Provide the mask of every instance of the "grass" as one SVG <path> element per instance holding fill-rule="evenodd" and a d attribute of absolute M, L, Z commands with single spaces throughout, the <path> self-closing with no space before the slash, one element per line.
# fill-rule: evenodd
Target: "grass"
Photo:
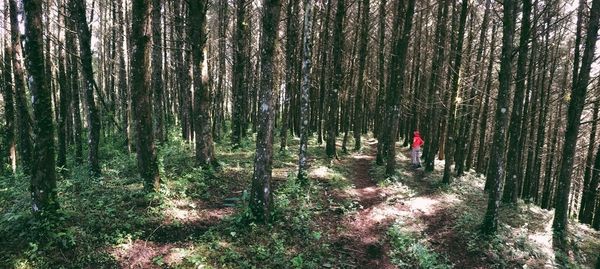
<path fill-rule="evenodd" d="M 246 188 L 250 186 L 254 152 L 254 141 L 249 137 L 235 150 L 226 138 L 215 147 L 222 168 L 218 171 L 201 169 L 194 166 L 192 145 L 181 140 L 175 131 L 170 133 L 169 142 L 157 147 L 162 181 L 161 192 L 154 194 L 145 194 L 136 167 L 135 155 L 127 153 L 118 138 L 113 143 L 106 138 L 101 148 L 103 176 L 98 179 L 88 179 L 85 165 L 77 165 L 69 159 L 69 176 L 57 182 L 61 207 L 56 217 L 41 221 L 34 219 L 29 210 L 28 178 L 21 173 L 0 177 L 0 267 L 20 268 L 110 268 L 125 266 L 119 253 L 128 255 L 139 247 L 155 256 L 141 266 L 195 268 L 201 265 L 216 268 L 252 268 L 258 264 L 271 268 L 313 268 L 334 259 L 330 254 L 324 231 L 314 220 L 315 216 L 327 212 L 328 199 L 321 194 L 325 188 L 346 186 L 343 170 L 324 175 L 332 185 L 316 181 L 303 185 L 295 180 L 297 154 L 292 150 L 297 148 L 298 139 L 290 139 L 289 150 L 275 153 L 273 168 L 274 202 L 273 223 L 266 226 L 253 223 L 248 213 Z M 323 149 L 316 146 L 309 146 L 313 166 L 329 165 Z"/>
<path fill-rule="evenodd" d="M 278 142 L 274 145 L 273 174 L 274 205 L 273 222 L 267 225 L 254 223 L 248 209 L 248 189 L 251 182 L 255 143 L 252 137 L 245 138 L 239 147 L 234 148 L 226 137 L 215 145 L 220 169 L 200 169 L 194 165 L 193 145 L 180 139 L 178 131 L 172 130 L 168 141 L 158 147 L 159 168 L 163 182 L 159 193 L 145 194 L 137 171 L 135 155 L 127 153 L 120 139 L 104 138 L 101 149 L 102 178 L 89 179 L 85 165 L 77 165 L 71 157 L 68 161 L 68 176 L 58 182 L 58 195 L 61 207 L 56 215 L 41 221 L 30 215 L 29 178 L 20 173 L 0 175 L 0 268 L 109 268 L 135 266 L 156 268 L 343 268 L 351 257 L 338 251 L 342 248 L 334 236 L 345 228 L 332 226 L 331 221 L 359 210 L 360 205 L 351 198 L 338 195 L 352 188 L 352 161 L 345 157 L 340 161 L 327 159 L 323 146 L 318 146 L 314 138 L 310 140 L 310 182 L 304 184 L 296 180 L 296 167 L 298 139 L 290 139 L 288 150 L 279 152 Z M 460 197 L 460 202 L 445 205 L 455 218 L 452 228 L 468 246 L 473 255 L 483 255 L 501 267 L 521 266 L 527 262 L 548 260 L 547 250 L 534 243 L 537 235 L 543 241 L 551 213 L 522 203 L 513 208 L 502 208 L 500 233 L 490 241 L 479 236 L 478 227 L 483 217 L 486 199 L 481 190 L 482 180 L 470 174 L 448 186 L 437 185 L 441 174 L 435 172 L 415 181 L 412 171 L 398 165 L 396 178 L 385 178 L 383 167 L 373 166 L 370 172 L 382 187 L 393 189 L 394 194 L 386 199 L 389 204 L 403 203 L 431 187 L 434 195 Z M 385 240 L 389 245 L 389 256 L 399 268 L 451 268 L 451 262 L 429 242 L 427 235 L 397 222 L 386 230 Z M 573 268 L 591 266 L 600 248 L 599 234 L 575 223 L 571 233 Z"/>
<path fill-rule="evenodd" d="M 393 263 L 400 268 L 415 268 L 448 269 L 454 267 L 443 256 L 437 253 L 429 247 L 426 239 L 420 238 L 413 233 L 404 230 L 402 223 L 397 223 L 388 228 L 387 235 L 391 250 L 390 253 L 390 257 Z"/>

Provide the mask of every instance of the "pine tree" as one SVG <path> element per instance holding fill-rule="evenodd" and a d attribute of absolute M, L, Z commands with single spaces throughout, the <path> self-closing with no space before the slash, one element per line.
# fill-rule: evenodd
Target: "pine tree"
<path fill-rule="evenodd" d="M 257 131 L 256 144 L 256 151 L 254 163 L 254 170 L 250 198 L 250 207 L 253 214 L 257 221 L 264 222 L 270 222 L 272 206 L 272 191 L 271 187 L 273 146 L 273 129 L 274 117 L 273 96 L 274 78 L 273 80 L 275 48 L 280 15 L 280 0 L 265 0 L 263 4 L 262 31 L 260 46 L 260 63 L 261 69 L 260 78 L 259 107 L 260 114 Z"/>
<path fill-rule="evenodd" d="M 160 186 L 160 179 L 153 135 L 152 106 L 151 89 L 149 85 L 151 74 L 149 69 L 151 32 L 151 12 L 152 8 L 150 0 L 134 0 L 132 8 L 132 29 L 131 38 L 133 43 L 132 60 L 132 82 L 131 86 L 132 100 L 132 106 L 134 110 L 137 162 L 138 170 L 144 182 L 144 189 L 147 191 L 158 191 Z"/>

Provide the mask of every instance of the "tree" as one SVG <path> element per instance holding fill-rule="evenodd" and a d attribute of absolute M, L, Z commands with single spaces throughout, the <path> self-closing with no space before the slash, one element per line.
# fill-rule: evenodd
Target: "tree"
<path fill-rule="evenodd" d="M 489 195 L 487 208 L 481 229 L 484 234 L 495 234 L 498 228 L 498 214 L 500 198 L 504 174 L 504 168 L 505 160 L 504 156 L 505 146 L 505 137 L 508 119 L 508 108 L 512 63 L 511 58 L 513 46 L 514 22 L 514 2 L 511 0 L 504 0 L 503 5 L 503 33 L 501 59 L 499 75 L 499 84 L 495 114 L 494 119 L 494 130 L 491 153 L 490 166 L 488 176 L 493 187 L 489 191 Z"/>
<path fill-rule="evenodd" d="M 149 69 L 151 30 L 150 24 L 152 7 L 149 0 L 134 0 L 132 8 L 132 29 L 131 38 L 133 43 L 132 60 L 132 82 L 131 86 L 132 98 L 132 104 L 134 111 L 137 162 L 138 170 L 144 182 L 144 189 L 147 191 L 158 191 L 160 184 L 160 179 L 153 135 L 152 106 L 152 101 L 149 83 L 151 74 Z"/>
<path fill-rule="evenodd" d="M 286 60 L 285 83 L 285 95 L 282 106 L 283 106 L 281 126 L 280 127 L 280 151 L 285 151 L 287 147 L 288 129 L 292 126 L 290 124 L 293 120 L 292 113 L 293 115 L 292 100 L 297 88 L 297 79 L 296 70 L 298 54 L 298 19 L 296 15 L 299 9 L 299 0 L 290 0 L 287 7 L 286 44 Z"/>
<path fill-rule="evenodd" d="M 361 146 L 361 137 L 363 126 L 363 92 L 365 81 L 364 73 L 366 64 L 367 51 L 368 45 L 369 27 L 370 0 L 362 0 L 362 4 L 361 25 L 359 43 L 360 41 L 359 50 L 359 55 L 358 80 L 354 104 L 354 116 L 355 114 L 353 134 L 355 142 L 354 149 L 359 150 Z"/>
<path fill-rule="evenodd" d="M 193 74 L 194 88 L 194 124 L 196 139 L 196 162 L 200 165 L 205 167 L 211 165 L 216 166 L 217 162 L 215 156 L 212 135 L 212 126 L 210 118 L 210 93 L 207 85 L 208 81 L 207 66 L 204 48 L 207 37 L 205 32 L 206 14 L 208 7 L 208 2 L 205 0 L 192 0 L 189 7 L 190 31 L 191 29 L 190 38 L 192 53 Z"/>
<path fill-rule="evenodd" d="M 260 72 L 259 106 L 260 114 L 257 131 L 256 144 L 256 151 L 254 163 L 254 168 L 250 198 L 250 207 L 253 214 L 257 221 L 264 222 L 269 222 L 272 208 L 271 172 L 273 149 L 273 125 L 274 121 L 273 96 L 273 89 L 274 85 L 273 81 L 274 61 L 277 32 L 279 24 L 280 10 L 280 0 L 267 0 L 263 2 L 262 32 L 260 44 L 261 49 L 260 60 L 261 71 Z"/>
<path fill-rule="evenodd" d="M 333 73 L 331 87 L 328 92 L 328 107 L 327 128 L 326 153 L 329 158 L 337 157 L 336 148 L 337 127 L 339 104 L 338 96 L 341 89 L 341 85 L 343 78 L 342 54 L 344 49 L 344 19 L 346 11 L 345 0 L 338 0 L 336 9 L 336 13 L 334 21 L 333 38 Z"/>
<path fill-rule="evenodd" d="M 312 55 L 312 49 L 313 43 L 312 39 L 313 15 L 313 0 L 306 0 L 304 4 L 304 18 L 303 41 L 303 52 L 302 75 L 302 80 L 300 102 L 300 134 L 298 179 L 302 181 L 307 179 L 307 158 L 308 138 L 310 129 L 309 124 L 309 104 L 309 98 L 311 81 Z"/>
<path fill-rule="evenodd" d="M 399 29 L 400 19 L 396 18 L 395 25 L 396 38 L 394 41 L 394 53 L 391 60 L 389 69 L 391 74 L 390 82 L 388 86 L 387 96 L 388 102 L 389 123 L 392 125 L 387 129 L 386 141 L 385 139 L 387 151 L 386 175 L 391 176 L 395 173 L 396 155 L 395 144 L 399 126 L 399 117 L 402 94 L 405 81 L 405 65 L 412 26 L 412 19 L 415 7 L 415 0 L 408 1 L 401 35 Z M 398 14 L 401 14 L 402 5 L 398 5 Z"/>
<path fill-rule="evenodd" d="M 553 227 L 555 244 L 561 248 L 566 248 L 566 237 L 569 202 L 569 198 L 571 187 L 571 177 L 580 124 L 580 119 L 585 101 L 585 98 L 590 77 L 591 66 L 593 62 L 600 17 L 600 0 L 593 0 L 592 3 L 585 41 L 584 52 L 581 59 L 581 66 L 578 74 L 573 74 L 578 76 L 572 86 L 567 118 L 567 127 L 565 131 L 565 140 L 562 155 L 562 159 L 558 182 L 559 186 L 556 203 L 556 209 L 553 223 Z"/>
<path fill-rule="evenodd" d="M 19 159 L 25 173 L 31 175 L 34 163 L 33 162 L 33 144 L 31 136 L 32 120 L 27 102 L 24 72 L 21 60 L 22 55 L 21 40 L 19 32 L 19 26 L 17 11 L 17 3 L 13 0 L 9 0 L 11 32 L 12 58 L 12 66 L 14 77 L 15 98 L 17 110 L 17 127 L 19 140 L 18 143 Z"/>
<path fill-rule="evenodd" d="M 30 190 L 32 197 L 32 208 L 35 213 L 43 216 L 46 212 L 51 213 L 58 208 L 56 184 L 54 136 L 54 127 L 51 96 L 51 91 L 47 84 L 46 75 L 44 68 L 44 55 L 42 49 L 43 38 L 42 17 L 42 0 L 29 0 L 23 2 L 25 27 L 25 50 L 28 74 L 28 83 L 32 96 L 35 121 L 34 129 L 35 139 L 34 151 L 35 157 L 32 170 Z"/>
<path fill-rule="evenodd" d="M 88 135 L 88 151 L 89 172 L 92 177 L 97 177 L 101 175 L 99 160 L 100 121 L 99 114 L 96 106 L 94 94 L 94 88 L 96 84 L 94 79 L 92 63 L 91 40 L 91 33 L 86 18 L 86 5 L 85 0 L 71 0 L 73 4 L 71 7 L 77 11 L 72 13 L 75 17 L 78 32 L 82 75 L 84 79 L 84 93 L 87 111 Z"/>
<path fill-rule="evenodd" d="M 5 123 L 4 127 L 5 133 L 3 139 L 4 151 L 2 152 L 3 156 L 2 155 L 3 164 L 7 164 L 11 166 L 13 174 L 16 170 L 16 147 L 15 124 L 14 92 L 12 84 L 12 64 L 11 66 L 12 52 L 11 48 L 8 44 L 4 49 L 4 55 L 2 63 L 3 65 L 3 75 L 2 92 L 4 103 L 4 111 Z"/>
<path fill-rule="evenodd" d="M 164 88 L 162 76 L 162 62 L 161 39 L 162 39 L 161 32 L 161 21 L 162 7 L 161 0 L 152 0 L 152 87 L 153 99 L 154 131 L 154 135 L 157 141 L 162 142 L 166 140 L 164 121 L 163 116 L 163 88 Z"/>
<path fill-rule="evenodd" d="M 449 185 L 451 178 L 451 166 L 453 162 L 454 154 L 456 143 L 457 134 L 455 129 L 456 121 L 455 117 L 456 113 L 457 100 L 456 100 L 459 95 L 459 81 L 462 62 L 462 52 L 468 6 L 468 0 L 463 0 L 461 7 L 459 29 L 455 54 L 453 69 L 452 86 L 450 98 L 450 104 L 448 113 L 447 124 L 448 128 L 446 138 L 446 144 L 444 172 L 442 182 Z"/>
<path fill-rule="evenodd" d="M 250 67 L 248 57 L 248 38 L 249 26 L 247 20 L 246 8 L 247 4 L 246 0 L 240 0 L 235 2 L 236 8 L 236 18 L 233 40 L 232 90 L 232 144 L 239 146 L 242 138 L 246 135 L 247 124 L 245 114 L 247 112 L 246 103 L 244 99 L 245 93 L 250 89 L 247 86 L 249 81 L 246 76 L 246 72 Z"/>
<path fill-rule="evenodd" d="M 62 175 L 65 175 L 67 161 L 67 135 L 69 131 L 67 123 L 69 120 L 69 107 L 71 103 L 71 93 L 70 82 L 67 78 L 66 67 L 66 59 L 68 56 L 66 50 L 62 49 L 64 40 L 62 34 L 59 39 L 60 44 L 59 59 L 58 63 L 59 67 L 58 75 L 58 79 L 60 98 L 58 124 L 58 143 L 57 166 L 62 169 L 60 170 Z M 65 15 L 61 16 L 64 25 L 66 26 L 66 9 L 64 3 L 61 8 L 61 10 Z"/>
<path fill-rule="evenodd" d="M 384 159 L 384 146 L 385 142 L 383 132 L 384 119 L 386 115 L 384 103 L 385 95 L 385 42 L 386 8 L 387 0 L 381 0 L 379 7 L 379 20 L 378 22 L 379 26 L 378 41 L 378 77 L 377 75 L 378 83 L 377 109 L 376 111 L 375 134 L 378 140 L 376 159 L 376 165 L 383 165 Z"/>
<path fill-rule="evenodd" d="M 306 0 L 304 3 L 304 36 L 302 44 L 304 49 L 302 63 L 302 83 L 300 97 L 300 149 L 298 155 L 298 179 L 302 181 L 307 179 L 306 171 L 308 165 L 306 156 L 308 147 L 308 137 L 310 129 L 309 124 L 308 126 L 310 116 L 308 112 L 309 108 L 310 88 L 310 73 L 312 66 L 312 47 L 313 7 L 313 0 Z"/>
<path fill-rule="evenodd" d="M 516 203 L 519 195 L 520 168 L 519 161 L 520 150 L 521 152 L 520 142 L 521 132 L 527 130 L 521 130 L 521 123 L 523 119 L 523 101 L 525 92 L 526 70 L 526 65 L 528 54 L 528 47 L 530 31 L 530 17 L 532 4 L 530 0 L 524 0 L 522 17 L 521 30 L 519 44 L 519 53 L 517 61 L 515 100 L 511 113 L 508 134 L 509 138 L 507 162 L 512 165 L 507 165 L 506 182 L 503 194 L 502 201 L 506 203 Z"/>
<path fill-rule="evenodd" d="M 428 104 L 425 122 L 427 122 L 426 129 L 424 130 L 425 138 L 428 142 L 425 145 L 423 156 L 424 156 L 425 170 L 428 171 L 433 171 L 434 167 L 434 159 L 438 150 L 438 127 L 437 104 L 439 100 L 436 100 L 441 94 L 439 90 L 442 73 L 442 68 L 444 56 L 446 37 L 446 23 L 450 0 L 440 0 L 437 13 L 435 41 L 436 46 L 434 59 L 432 59 L 431 74 L 429 83 L 427 103 Z"/>

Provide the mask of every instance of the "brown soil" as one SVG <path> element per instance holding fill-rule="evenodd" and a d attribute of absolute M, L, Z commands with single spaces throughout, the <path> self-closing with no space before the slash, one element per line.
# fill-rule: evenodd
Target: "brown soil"
<path fill-rule="evenodd" d="M 342 193 L 338 190 L 334 190 L 333 196 L 335 200 L 350 199 L 359 205 L 357 211 L 343 216 L 339 214 L 331 214 L 327 216 L 335 219 L 325 225 L 332 231 L 341 227 L 341 232 L 332 235 L 334 249 L 344 257 L 346 264 L 340 264 L 344 268 L 395 268 L 391 263 L 387 255 L 389 247 L 385 242 L 385 233 L 391 222 L 392 218 L 372 218 L 379 208 L 383 207 L 389 194 L 386 189 L 378 187 L 370 175 L 370 171 L 374 158 L 374 147 L 372 143 L 366 147 L 364 154 L 355 154 L 340 161 L 340 165 L 348 165 L 352 172 L 351 179 L 354 187 Z"/>

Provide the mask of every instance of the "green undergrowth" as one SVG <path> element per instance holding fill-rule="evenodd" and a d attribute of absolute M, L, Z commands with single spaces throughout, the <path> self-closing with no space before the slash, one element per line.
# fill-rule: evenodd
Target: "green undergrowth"
<path fill-rule="evenodd" d="M 600 253 L 600 233 L 573 221 L 571 224 L 569 237 L 570 247 L 569 259 L 565 259 L 561 253 L 552 247 L 552 233 L 551 226 L 553 218 L 552 211 L 548 211 L 522 201 L 515 205 L 501 205 L 499 217 L 499 228 L 495 236 L 486 237 L 481 234 L 480 230 L 487 203 L 487 196 L 481 191 L 485 180 L 470 173 L 452 184 L 449 191 L 457 194 L 464 201 L 451 208 L 453 214 L 456 218 L 454 229 L 466 243 L 468 251 L 473 255 L 483 255 L 496 268 L 521 267 L 538 268 L 549 267 L 584 268 L 592 268 L 598 253 Z M 559 260 L 564 264 L 559 264 Z"/>
<path fill-rule="evenodd" d="M 241 145 L 234 147 L 227 137 L 215 145 L 219 167 L 215 169 L 203 169 L 195 166 L 193 145 L 182 140 L 178 130 L 171 130 L 167 142 L 157 146 L 157 153 L 162 182 L 160 192 L 152 194 L 144 194 L 142 182 L 137 173 L 135 153 L 128 152 L 123 139 L 116 137 L 103 137 L 100 150 L 102 177 L 93 179 L 88 176 L 86 163 L 77 164 L 70 154 L 65 176 L 56 183 L 60 208 L 53 216 L 42 219 L 34 218 L 30 211 L 29 178 L 20 172 L 14 175 L 6 173 L 0 177 L 0 268 L 112 268 L 136 266 L 131 260 L 115 253 L 129 249 L 137 242 L 153 255 L 147 263 L 136 265 L 141 267 L 196 268 L 201 265 L 205 268 L 315 268 L 336 265 L 336 258 L 331 255 L 327 232 L 320 220 L 337 208 L 344 212 L 352 211 L 353 204 L 344 200 L 335 202 L 332 198 L 322 194 L 350 186 L 347 179 L 348 171 L 333 165 L 325 156 L 324 149 L 311 137 L 309 151 L 312 169 L 325 166 L 328 170 L 323 179 L 300 182 L 296 180 L 298 138 L 290 138 L 287 150 L 279 151 L 278 142 L 274 146 L 273 171 L 274 209 L 271 224 L 264 225 L 253 222 L 248 211 L 246 190 L 250 187 L 254 157 L 254 139 L 250 137 L 243 140 Z M 175 253 L 180 259 L 170 260 L 168 256 Z M 179 212 L 186 213 L 178 218 L 172 216 Z"/>
<path fill-rule="evenodd" d="M 389 253 L 392 263 L 400 268 L 420 268 L 443 269 L 453 268 L 447 259 L 430 248 L 426 239 L 420 238 L 414 233 L 404 230 L 402 223 L 396 223 L 389 228 L 387 232 L 387 239 L 390 245 L 390 253 Z"/>

